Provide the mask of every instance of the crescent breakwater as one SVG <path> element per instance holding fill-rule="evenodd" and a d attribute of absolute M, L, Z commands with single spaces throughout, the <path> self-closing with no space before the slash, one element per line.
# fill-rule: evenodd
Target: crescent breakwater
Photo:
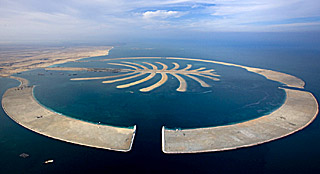
<path fill-rule="evenodd" d="M 245 69 L 250 72 L 253 72 L 261 75 L 267 78 L 267 79 L 283 83 L 284 84 L 289 87 L 301 88 L 302 89 L 304 88 L 305 82 L 302 80 L 294 76 L 280 72 L 265 69 L 249 67 L 247 66 L 239 65 L 231 63 L 227 63 L 218 61 L 209 60 L 199 59 L 185 58 L 167 57 L 166 59 L 184 60 L 197 61 L 202 62 L 211 63 L 229 66 L 238 67 Z"/>
<path fill-rule="evenodd" d="M 318 114 L 319 110 L 317 101 L 313 95 L 309 92 L 291 89 L 284 89 L 287 97 L 284 104 L 280 108 L 269 114 L 256 119 L 236 124 L 221 126 L 204 128 L 176 130 L 168 129 L 164 127 L 162 129 L 162 151 L 165 153 L 197 153 L 219 151 L 229 150 L 252 146 L 272 141 L 289 135 L 301 130 L 310 124 L 315 119 Z M 288 87 L 293 87 L 303 89 L 305 84 L 302 80 L 294 76 L 287 74 L 270 70 L 249 67 L 245 66 L 222 62 L 208 60 L 170 57 L 166 59 L 176 59 L 197 61 L 218 64 L 243 68 L 250 72 L 256 73 L 266 77 L 268 79 L 282 83 Z"/>
<path fill-rule="evenodd" d="M 286 98 L 285 102 L 280 108 L 269 114 L 255 119 L 240 123 L 229 125 L 203 128 L 189 129 L 169 129 L 163 126 L 162 131 L 162 151 L 165 153 L 177 154 L 178 153 L 196 153 L 220 151 L 235 149 L 244 147 L 248 147 L 268 142 L 290 135 L 306 127 L 317 117 L 319 109 L 317 101 L 313 95 L 309 92 L 299 90 L 282 88 L 286 93 Z M 305 82 L 294 76 L 276 71 L 250 67 L 235 64 L 209 60 L 188 58 L 166 57 L 149 57 L 149 59 L 158 59 L 181 60 L 193 61 L 211 63 L 242 68 L 248 71 L 262 75 L 268 79 L 282 83 L 284 86 L 302 89 L 304 88 Z M 122 58 L 106 59 L 102 61 L 129 59 L 145 59 L 148 57 L 130 57 L 128 58 Z"/>
<path fill-rule="evenodd" d="M 17 87 L 8 89 L 3 96 L 2 101 L 2 106 L 7 115 L 20 125 L 33 131 L 40 134 L 56 139 L 76 144 L 93 147 L 118 151 L 126 152 L 131 150 L 136 130 L 136 126 L 129 128 L 123 128 L 105 125 L 95 124 L 71 118 L 49 110 L 37 102 L 33 95 L 34 86 L 28 86 L 28 81 L 24 78 L 10 76 L 14 79 L 19 80 L 21 84 Z"/>
<path fill-rule="evenodd" d="M 306 127 L 316 118 L 319 109 L 317 101 L 313 95 L 309 92 L 301 90 L 284 88 L 288 87 L 303 89 L 305 82 L 294 76 L 276 71 L 250 67 L 217 61 L 209 60 L 187 58 L 165 57 L 132 57 L 130 58 L 118 58 L 99 60 L 98 61 L 141 59 L 158 59 L 181 60 L 193 61 L 217 64 L 242 68 L 248 71 L 262 75 L 268 79 L 282 83 L 286 94 L 286 99 L 284 103 L 281 107 L 269 114 L 255 119 L 239 123 L 229 125 L 203 128 L 187 129 L 172 129 L 162 126 L 162 151 L 165 153 L 177 154 L 178 153 L 196 153 L 221 151 L 253 146 L 275 140 L 292 134 Z M 132 128 L 122 128 L 85 122 L 62 115 L 49 110 L 37 102 L 33 95 L 33 86 L 28 86 L 28 81 L 24 78 L 10 76 L 14 79 L 19 80 L 21 84 L 17 87 L 8 89 L 3 96 L 2 101 L 2 106 L 9 117 L 10 117 L 19 124 L 33 131 L 43 135 L 64 141 L 87 146 L 119 151 L 130 151 L 132 146 L 136 130 L 136 125 Z M 116 78 L 120 76 L 127 76 L 133 74 L 120 74 L 122 75 L 99 77 L 71 79 L 72 80 L 103 80 L 109 78 Z M 51 70 L 90 71 L 109 71 L 110 69 L 71 69 L 59 67 Z M 118 87 L 126 87 L 141 83 L 149 79 L 142 79 L 142 80 L 123 85 Z M 177 91 L 185 91 L 187 87 L 180 78 L 180 85 Z M 163 84 L 166 78 L 163 74 L 163 79 L 158 82 L 154 87 Z M 171 70 L 175 70 L 179 68 L 176 63 L 172 63 L 176 66 Z M 167 71 L 167 66 L 163 66 L 163 72 Z M 106 82 L 112 82 L 117 80 L 103 81 Z M 144 69 L 143 71 L 147 72 L 143 66 L 139 66 Z M 131 62 L 132 66 L 137 64 Z M 196 71 L 204 70 L 200 68 Z"/>
<path fill-rule="evenodd" d="M 245 122 L 230 125 L 204 128 L 176 130 L 168 129 L 164 127 L 162 132 L 163 140 L 162 150 L 166 153 L 192 153 L 207 152 L 228 150 L 257 145 L 281 138 L 289 135 L 302 129 L 310 124 L 315 118 L 318 113 L 318 105 L 316 100 L 311 93 L 297 90 L 285 89 L 287 96 L 285 103 L 278 109 L 270 114 Z"/>

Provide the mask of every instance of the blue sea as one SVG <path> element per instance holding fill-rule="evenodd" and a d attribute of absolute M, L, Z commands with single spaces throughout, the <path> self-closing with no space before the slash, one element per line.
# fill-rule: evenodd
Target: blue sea
<path fill-rule="evenodd" d="M 139 92 L 140 88 L 153 84 L 161 78 L 159 74 L 144 84 L 124 89 L 117 89 L 116 86 L 123 83 L 102 84 L 102 80 L 82 81 L 70 81 L 70 78 L 106 76 L 115 74 L 107 72 L 86 72 L 48 71 L 41 69 L 24 72 L 18 75 L 27 79 L 36 86 L 34 94 L 38 101 L 46 107 L 74 118 L 96 123 L 126 127 L 137 125 L 137 132 L 131 152 L 124 153 L 86 147 L 72 144 L 48 138 L 28 130 L 15 123 L 0 109 L 0 173 L 132 173 L 307 173 L 316 173 L 320 172 L 319 161 L 320 130 L 318 118 L 305 129 L 288 137 L 262 145 L 230 151 L 210 153 L 169 155 L 165 154 L 161 151 L 161 127 L 165 126 L 169 128 L 192 128 L 225 125 L 253 119 L 269 113 L 281 106 L 286 96 L 283 90 L 279 89 L 280 83 L 271 81 L 257 74 L 248 72 L 240 68 L 196 62 L 161 60 L 172 68 L 172 62 L 178 62 L 183 68 L 188 64 L 193 64 L 192 70 L 202 67 L 214 68 L 217 74 L 221 75 L 220 81 L 205 80 L 212 87 L 204 88 L 194 81 L 186 78 L 188 85 L 188 90 L 184 93 L 174 91 L 178 86 L 178 81 L 171 76 L 164 85 L 148 93 Z M 75 67 L 93 67 L 106 68 L 111 67 L 106 62 L 94 61 L 109 58 L 148 56 L 165 57 L 182 57 L 208 59 L 273 70 L 291 74 L 300 78 L 306 82 L 305 89 L 313 93 L 318 100 L 320 93 L 320 70 L 319 65 L 320 49 L 305 46 L 264 44 L 259 46 L 255 44 L 217 44 L 213 42 L 176 42 L 161 41 L 149 43 L 139 43 L 131 42 L 124 44 L 120 44 L 110 51 L 109 55 L 84 59 L 90 62 L 73 62 L 54 66 Z M 0 78 L 0 88 L 1 96 L 8 88 L 18 85 L 17 81 L 10 79 Z M 156 60 L 149 59 L 145 60 L 133 60 L 137 63 L 146 62 L 154 63 Z M 43 161 L 54 158 L 54 164 L 44 165 Z M 18 157 L 22 153 L 26 153 L 31 156 L 27 158 Z M 125 82 L 131 82 L 137 79 L 133 79 Z"/>

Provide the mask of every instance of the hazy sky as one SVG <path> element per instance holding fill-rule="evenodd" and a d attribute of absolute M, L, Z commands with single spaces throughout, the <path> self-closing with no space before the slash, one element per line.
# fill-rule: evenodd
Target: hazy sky
<path fill-rule="evenodd" d="M 174 36 L 175 34 L 186 33 L 215 32 L 299 32 L 320 31 L 320 0 L 201 0 L 197 1 L 181 0 L 69 0 L 0 0 L 0 41 L 21 40 L 61 40 L 112 39 L 130 37 L 160 37 L 166 35 Z"/>

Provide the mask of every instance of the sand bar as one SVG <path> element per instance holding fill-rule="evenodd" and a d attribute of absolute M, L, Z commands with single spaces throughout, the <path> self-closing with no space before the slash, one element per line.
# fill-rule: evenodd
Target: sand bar
<path fill-rule="evenodd" d="M 211 86 L 207 84 L 207 83 L 200 79 L 196 77 L 186 74 L 184 75 L 196 81 L 203 87 L 209 87 Z"/>
<path fill-rule="evenodd" d="M 129 128 L 123 128 L 104 125 L 95 124 L 71 118 L 54 112 L 44 107 L 37 102 L 33 95 L 33 86 L 27 86 L 27 80 L 21 78 L 11 77 L 21 81 L 21 86 L 8 89 L 3 96 L 2 101 L 2 106 L 7 115 L 19 124 L 37 133 L 56 139 L 76 144 L 93 147 L 126 152 L 131 150 L 136 128 L 136 126 Z"/>
<path fill-rule="evenodd" d="M 124 66 L 135 69 L 136 70 L 141 70 L 139 68 L 134 66 L 125 64 L 115 63 L 110 63 L 108 64 L 113 65 Z"/>
<path fill-rule="evenodd" d="M 123 81 L 135 78 L 146 74 L 147 73 L 141 73 L 131 76 L 119 79 L 105 81 L 101 82 L 103 83 L 112 83 L 116 82 Z"/>
<path fill-rule="evenodd" d="M 122 63 L 130 64 L 133 65 L 138 66 L 145 70 L 149 70 L 148 69 L 146 66 L 132 62 L 128 62 L 122 61 Z"/>
<path fill-rule="evenodd" d="M 188 66 L 181 70 L 185 71 L 188 70 L 193 66 L 191 64 L 187 64 L 187 65 Z"/>
<path fill-rule="evenodd" d="M 71 78 L 70 80 L 78 81 L 85 80 L 98 80 L 105 79 L 116 78 L 130 75 L 135 74 L 137 74 L 137 72 L 132 72 L 134 73 L 123 74 L 111 76 L 94 77 L 76 78 Z"/>
<path fill-rule="evenodd" d="M 237 67 L 243 68 L 247 70 L 248 71 L 252 72 L 265 76 L 266 78 L 271 80 L 280 82 L 286 85 L 286 86 L 300 88 L 304 88 L 305 82 L 302 80 L 294 76 L 287 74 L 275 71 L 257 68 L 249 67 L 235 64 L 222 62 L 218 61 L 208 60 L 201 59 L 185 58 L 167 57 L 166 59 L 185 60 L 195 61 L 211 63 Z"/>
<path fill-rule="evenodd" d="M 174 73 L 169 73 L 172 75 L 177 79 L 178 79 L 178 80 L 180 84 L 178 88 L 175 90 L 181 92 L 185 92 L 187 89 L 187 84 L 185 80 L 180 76 Z"/>
<path fill-rule="evenodd" d="M 162 70 L 167 70 L 168 68 L 169 67 L 165 64 L 161 62 L 156 62 L 156 63 L 161 65 L 163 67 Z"/>
<path fill-rule="evenodd" d="M 104 81 L 101 83 L 113 83 L 132 79 L 137 78 L 145 74 L 149 74 L 150 75 L 142 79 L 138 79 L 135 81 L 126 84 L 118 85 L 117 88 L 126 88 L 146 82 L 154 78 L 157 73 L 161 75 L 162 79 L 158 82 L 148 87 L 140 89 L 141 92 L 149 92 L 163 85 L 168 79 L 167 74 L 171 74 L 179 81 L 180 85 L 176 90 L 180 92 L 186 92 L 187 88 L 187 84 L 184 78 L 177 74 L 184 75 L 196 81 L 203 87 L 211 87 L 206 82 L 196 77 L 190 75 L 190 74 L 195 75 L 214 80 L 215 81 L 220 80 L 214 77 L 220 76 L 219 75 L 212 73 L 213 69 L 211 69 L 204 71 L 199 71 L 207 69 L 204 67 L 192 70 L 188 70 L 193 66 L 189 63 L 184 69 L 177 69 L 181 66 L 175 62 L 173 63 L 174 67 L 168 70 L 168 66 L 161 62 L 154 62 L 157 64 L 161 65 L 163 69 L 159 69 L 156 65 L 148 62 L 142 62 L 148 65 L 153 69 L 150 69 L 143 65 L 133 62 L 121 61 L 121 63 L 109 63 L 107 64 L 114 65 L 128 67 L 133 69 L 116 69 L 120 72 L 128 72 L 130 73 L 113 76 L 109 76 L 111 78 L 115 78 L 124 76 L 128 76 L 127 77 L 110 80 Z M 59 68 L 46 68 L 49 70 L 65 70 L 63 69 L 71 70 L 88 71 L 87 68 L 61 67 L 63 68 L 57 67 Z M 75 78 L 70 79 L 73 80 L 91 80 L 106 79 L 109 77 L 107 75 L 102 77 Z M 111 60 L 123 60 L 123 58 L 117 58 L 115 59 L 108 59 Z M 109 70 L 111 68 L 104 68 Z M 94 67 L 90 69 L 95 69 Z"/>
<path fill-rule="evenodd" d="M 143 92 L 148 92 L 157 88 L 164 84 L 166 81 L 163 80 L 168 77 L 165 77 L 164 74 L 170 74 L 174 76 L 178 80 L 180 84 L 176 91 L 182 92 L 186 92 L 187 90 L 187 84 L 183 77 L 177 74 L 181 74 L 186 76 L 196 81 L 203 87 L 211 87 L 207 83 L 200 79 L 196 77 L 189 75 L 190 74 L 196 75 L 217 81 L 220 79 L 218 79 L 211 76 L 216 76 L 220 76 L 209 72 L 213 71 L 211 70 L 207 71 L 203 74 L 210 75 L 212 75 L 210 76 L 207 76 L 200 74 L 203 73 L 201 70 L 207 69 L 205 67 L 197 68 L 199 69 L 189 70 L 192 66 L 193 65 L 189 64 L 183 69 L 178 70 L 179 66 L 180 65 L 174 62 L 174 66 L 173 68 L 168 70 L 168 66 L 165 64 L 161 62 L 154 62 L 162 66 L 162 69 L 158 69 L 154 64 L 146 62 L 142 62 L 145 64 L 149 64 L 152 68 L 153 69 L 149 69 L 145 67 L 142 67 L 144 69 L 140 69 L 137 66 L 135 70 L 132 71 L 143 73 L 150 73 L 151 75 L 146 78 L 127 84 L 117 86 L 117 88 L 125 88 L 138 84 L 145 82 L 149 80 L 155 76 L 151 74 L 155 74 L 158 73 L 162 75 L 162 80 L 161 80 L 157 83 L 149 87 L 141 89 L 140 91 Z M 122 66 L 130 66 L 132 65 L 139 66 L 141 67 L 140 64 L 122 61 L 122 63 L 126 63 L 131 65 L 116 64 Z M 123 58 L 119 58 L 120 60 Z M 116 81 L 112 81 L 110 82 L 114 82 Z M 108 63 L 111 64 L 113 63 Z"/>
<path fill-rule="evenodd" d="M 221 151 L 253 146 L 256 145 L 272 141 L 292 134 L 306 127 L 315 119 L 318 114 L 319 108 L 317 101 L 313 95 L 309 92 L 292 89 L 283 89 L 286 93 L 286 98 L 285 102 L 280 108 L 269 114 L 252 120 L 231 125 L 191 129 L 177 129 L 175 130 L 162 127 L 162 149 L 164 153 L 195 153 Z M 167 57 L 165 59 L 179 60 L 183 60 L 203 62 L 243 68 L 250 72 L 254 72 L 263 76 L 270 80 L 276 81 L 284 84 L 284 86 L 303 89 L 305 84 L 303 80 L 291 75 L 275 71 L 263 69 L 244 66 L 230 63 L 208 60 L 187 58 Z M 152 59 L 164 59 L 159 57 L 158 58 L 152 57 Z M 193 75 L 204 76 L 201 74 L 195 74 Z M 142 59 L 140 58 L 130 58 L 133 59 Z"/>
<path fill-rule="evenodd" d="M 162 133 L 162 150 L 166 153 L 191 153 L 208 152 L 228 150 L 257 145 L 284 137 L 302 129 L 308 125 L 314 120 L 318 113 L 318 103 L 312 94 L 308 92 L 288 89 L 285 89 L 287 96 L 285 103 L 277 110 L 272 113 L 250 121 L 230 125 L 213 127 L 192 129 L 175 130 L 163 128 Z"/>
<path fill-rule="evenodd" d="M 291 87 L 299 88 L 303 89 L 305 84 L 305 82 L 298 78 L 294 76 L 287 74 L 270 70 L 263 69 L 257 68 L 252 68 L 243 66 L 239 66 L 246 69 L 249 71 L 254 72 L 260 74 L 264 76 L 268 79 L 280 82 L 285 84 L 286 86 Z"/>
<path fill-rule="evenodd" d="M 181 66 L 178 64 L 179 63 L 173 62 L 174 68 L 170 69 L 173 70 L 175 70 L 179 68 Z"/>
<path fill-rule="evenodd" d="M 291 89 L 284 89 L 287 96 L 285 103 L 277 110 L 269 114 L 256 119 L 240 123 L 230 125 L 204 128 L 174 130 L 163 127 L 162 132 L 162 150 L 166 153 L 194 153 L 220 151 L 252 146 L 275 140 L 292 134 L 308 126 L 316 117 L 318 113 L 318 104 L 313 95 L 309 92 Z M 181 58 L 169 57 L 165 58 L 161 57 L 134 57 L 132 58 L 119 58 L 102 60 L 105 61 L 127 59 L 166 59 L 185 60 L 212 63 L 243 68 L 250 72 L 253 72 L 264 76 L 268 79 L 275 81 L 280 82 L 289 87 L 303 88 L 305 83 L 300 79 L 291 75 L 275 71 L 249 67 L 235 64 L 209 60 L 185 58 Z M 177 71 L 167 70 L 155 70 L 146 70 L 136 69 L 135 72 L 146 73 L 161 73 L 162 79 L 157 83 L 141 90 L 150 91 L 155 88 L 160 86 L 168 79 L 164 75 L 167 73 L 189 74 L 186 70 L 190 69 L 189 65 L 185 68 Z M 191 74 L 205 77 L 201 74 L 196 74 Z M 179 67 L 175 63 L 175 67 Z M 205 72 L 210 70 L 205 70 Z"/>
<path fill-rule="evenodd" d="M 136 81 L 126 84 L 122 85 L 118 85 L 117 88 L 126 88 L 136 85 L 140 84 L 149 80 L 153 78 L 156 74 L 157 73 L 151 73 L 150 75 L 140 80 Z"/>
<path fill-rule="evenodd" d="M 146 64 L 147 64 L 152 67 L 153 70 L 158 70 L 158 67 L 151 63 L 147 62 L 142 62 Z"/>
<path fill-rule="evenodd" d="M 115 73 L 122 72 L 128 72 L 132 70 L 128 69 L 123 69 L 107 68 L 90 68 L 74 67 L 48 67 L 50 68 L 45 68 L 45 70 L 63 71 L 79 71 L 96 72 L 111 72 Z"/>
<path fill-rule="evenodd" d="M 159 81 L 156 83 L 148 87 L 140 89 L 141 92 L 148 92 L 154 90 L 154 89 L 159 87 L 165 83 L 168 79 L 168 78 L 167 74 L 163 73 L 161 73 L 161 77 L 160 81 Z"/>
<path fill-rule="evenodd" d="M 159 59 L 180 60 L 186 60 L 191 61 L 204 62 L 218 64 L 227 66 L 231 66 L 243 68 L 247 70 L 248 71 L 256 73 L 264 76 L 268 79 L 275 81 L 280 82 L 286 85 L 286 86 L 298 88 L 304 88 L 305 82 L 302 80 L 296 77 L 295 76 L 280 72 L 258 68 L 256 68 L 230 63 L 223 62 L 210 60 L 198 59 L 190 58 L 170 57 L 128 57 L 124 58 L 120 58 L 104 59 L 99 61 L 103 61 L 121 60 L 126 59 L 132 60 L 137 59 Z M 209 70 L 204 70 L 206 71 L 201 71 L 204 73 L 209 71 Z M 189 69 L 190 64 L 185 68 Z M 211 70 L 210 71 L 214 71 L 215 70 Z M 175 64 L 176 66 L 176 63 L 172 63 Z M 173 69 L 178 69 L 176 68 L 175 68 Z"/>

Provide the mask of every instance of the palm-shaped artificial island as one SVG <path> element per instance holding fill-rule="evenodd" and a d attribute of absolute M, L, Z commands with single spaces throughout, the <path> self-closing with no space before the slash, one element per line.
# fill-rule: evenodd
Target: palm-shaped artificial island
<path fill-rule="evenodd" d="M 119 84 L 116 88 L 126 88 L 146 82 L 154 78 L 157 74 L 161 74 L 161 79 L 155 83 L 149 86 L 140 89 L 141 92 L 149 92 L 163 85 L 168 79 L 168 73 L 179 80 L 180 85 L 176 90 L 184 93 L 187 89 L 187 85 L 186 81 L 183 77 L 189 78 L 199 83 L 203 87 L 209 87 L 209 85 L 202 80 L 207 79 L 215 81 L 219 81 L 219 75 L 212 69 L 208 69 L 204 67 L 193 69 L 191 63 L 181 68 L 178 63 L 173 62 L 173 68 L 168 69 L 168 65 L 159 61 L 164 59 L 169 60 L 180 60 L 216 64 L 227 66 L 243 68 L 249 72 L 256 73 L 263 76 L 267 79 L 282 83 L 281 87 L 286 93 L 286 99 L 284 104 L 279 108 L 271 113 L 255 119 L 229 125 L 203 128 L 187 129 L 169 129 L 163 126 L 162 131 L 162 151 L 165 153 L 191 153 L 208 152 L 228 150 L 257 145 L 284 137 L 302 129 L 310 124 L 315 118 L 318 112 L 318 105 L 317 101 L 311 93 L 303 90 L 305 83 L 300 79 L 291 75 L 275 71 L 210 60 L 186 58 L 163 57 L 134 57 L 132 58 L 120 58 L 101 60 L 102 61 L 120 60 L 122 62 L 112 63 L 108 65 L 124 67 L 119 69 L 113 68 L 86 68 L 64 67 L 57 67 L 45 68 L 49 70 L 75 71 L 112 72 L 121 73 L 116 75 L 103 76 L 97 77 L 73 78 L 70 80 L 103 80 L 102 83 L 108 83 L 123 82 L 131 79 L 135 80 L 123 84 Z M 20 86 L 7 90 L 3 96 L 2 105 L 7 114 L 14 120 L 25 127 L 44 135 L 61 140 L 78 144 L 94 147 L 119 151 L 130 151 L 136 131 L 136 126 L 121 128 L 113 126 L 90 123 L 62 115 L 51 111 L 39 104 L 33 95 L 33 86 L 28 86 L 28 82 L 26 79 L 10 76 L 21 82 Z M 133 59 L 149 59 L 153 61 L 138 63 L 132 62 Z M 162 66 L 159 70 L 158 66 Z"/>
<path fill-rule="evenodd" d="M 198 76 L 209 79 L 215 81 L 219 81 L 219 75 L 216 74 L 214 69 L 206 69 L 206 67 L 202 67 L 197 69 L 192 69 L 192 64 L 187 64 L 187 66 L 181 69 L 179 63 L 173 62 L 174 67 L 169 70 L 167 65 L 161 62 L 150 63 L 148 62 L 143 62 L 143 64 L 140 64 L 132 62 L 123 61 L 120 63 L 109 63 L 107 64 L 131 68 L 129 69 L 121 69 L 121 71 L 128 71 L 128 73 L 121 74 L 119 75 L 98 77 L 80 78 L 73 78 L 70 80 L 95 80 L 108 79 L 112 78 L 112 80 L 106 80 L 101 83 L 112 83 L 124 81 L 140 77 L 144 75 L 149 74 L 147 77 L 128 83 L 116 86 L 119 88 L 126 88 L 146 82 L 154 78 L 157 74 L 161 74 L 161 79 L 157 82 L 150 86 L 146 87 L 140 89 L 141 92 L 148 92 L 153 90 L 163 85 L 168 79 L 168 73 L 174 77 L 179 81 L 180 85 L 176 90 L 180 92 L 184 92 L 187 91 L 187 83 L 185 79 L 180 75 L 183 75 L 199 83 L 203 87 L 210 87 L 210 85 L 205 82 L 197 77 Z M 162 67 L 160 70 L 155 64 L 161 65 Z M 148 68 L 149 65 L 152 69 Z M 58 69 L 61 70 L 61 68 Z"/>

